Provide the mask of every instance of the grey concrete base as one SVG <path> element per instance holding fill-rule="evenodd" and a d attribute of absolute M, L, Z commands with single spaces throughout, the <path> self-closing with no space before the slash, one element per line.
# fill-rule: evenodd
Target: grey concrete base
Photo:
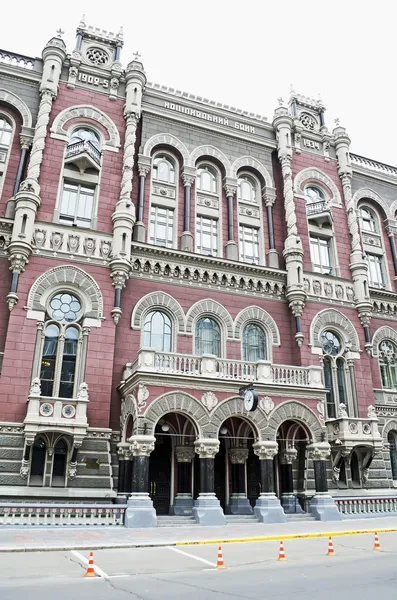
<path fill-rule="evenodd" d="M 134 226 L 133 233 L 133 240 L 135 241 L 142 242 L 146 242 L 146 228 L 143 222 L 137 221 Z"/>
<path fill-rule="evenodd" d="M 226 525 L 226 519 L 218 499 L 216 498 L 215 494 L 200 494 L 194 504 L 193 511 L 193 515 L 196 521 L 199 525 L 209 526 L 218 525 Z"/>
<path fill-rule="evenodd" d="M 130 528 L 136 528 L 157 527 L 157 518 L 155 508 L 154 510 L 152 501 L 147 493 L 134 493 L 129 497 L 125 514 L 125 527 Z"/>
<path fill-rule="evenodd" d="M 191 232 L 187 231 L 184 231 L 181 236 L 180 247 L 182 251 L 186 251 L 193 252 L 193 246 L 194 248 L 193 240 L 193 236 Z"/>
<path fill-rule="evenodd" d="M 274 268 L 279 268 L 279 258 L 277 250 L 269 250 L 268 255 L 268 266 Z"/>
<path fill-rule="evenodd" d="M 287 521 L 287 517 L 282 508 L 279 500 L 274 493 L 265 493 L 260 495 L 256 502 L 254 509 L 254 513 L 261 523 L 283 523 Z"/>
<path fill-rule="evenodd" d="M 297 497 L 293 494 L 281 494 L 281 505 L 283 509 L 286 514 L 303 514 L 304 512 L 300 505 Z"/>
<path fill-rule="evenodd" d="M 230 260 L 237 261 L 238 261 L 238 247 L 235 241 L 230 241 L 226 243 L 226 258 Z"/>
<path fill-rule="evenodd" d="M 177 494 L 174 500 L 174 504 L 172 510 L 172 515 L 192 515 L 194 501 L 191 494 Z"/>
<path fill-rule="evenodd" d="M 323 521 L 338 521 L 342 520 L 342 516 L 337 507 L 335 503 L 333 498 L 328 494 L 319 494 L 321 493 L 315 495 L 312 499 L 310 503 L 309 509 L 309 513 L 315 516 L 316 520 Z"/>
<path fill-rule="evenodd" d="M 247 497 L 245 494 L 239 494 L 235 493 L 230 496 L 230 501 L 227 507 L 226 512 L 233 515 L 248 515 L 253 514 L 253 510 Z"/>

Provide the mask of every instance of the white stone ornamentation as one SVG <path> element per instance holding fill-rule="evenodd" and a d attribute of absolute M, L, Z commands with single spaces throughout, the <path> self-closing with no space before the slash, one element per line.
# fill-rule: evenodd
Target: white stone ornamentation
<path fill-rule="evenodd" d="M 376 420 L 379 418 L 377 418 L 375 406 L 371 405 L 369 405 L 367 411 L 367 417 L 370 419 Z"/>
<path fill-rule="evenodd" d="M 202 395 L 201 400 L 202 402 L 209 412 L 217 405 L 218 401 L 217 397 L 215 395 L 212 391 L 207 391 L 209 392 L 206 392 Z"/>
<path fill-rule="evenodd" d="M 271 413 L 275 406 L 273 401 L 272 401 L 271 397 L 267 396 L 265 396 L 259 399 L 259 407 L 265 414 L 267 416 Z"/>
<path fill-rule="evenodd" d="M 88 387 L 87 383 L 83 382 L 82 382 L 79 387 L 79 390 L 77 396 L 77 400 L 83 400 L 87 401 L 89 400 Z"/>
<path fill-rule="evenodd" d="M 29 396 L 36 396 L 40 397 L 41 395 L 41 383 L 39 378 L 37 377 L 33 379 L 30 389 Z"/>
<path fill-rule="evenodd" d="M 220 443 L 218 439 L 213 439 L 207 438 L 209 439 L 200 439 L 195 441 L 194 444 L 195 448 L 195 452 L 199 455 L 200 458 L 214 458 L 218 452 Z"/>
<path fill-rule="evenodd" d="M 338 418 L 348 418 L 348 416 L 345 403 L 344 405 L 343 403 L 339 404 L 338 413 Z"/>
<path fill-rule="evenodd" d="M 138 386 L 137 397 L 138 409 L 140 412 L 144 410 L 147 406 L 147 402 L 146 402 L 149 397 L 149 391 L 146 386 L 142 383 L 141 382 Z"/>

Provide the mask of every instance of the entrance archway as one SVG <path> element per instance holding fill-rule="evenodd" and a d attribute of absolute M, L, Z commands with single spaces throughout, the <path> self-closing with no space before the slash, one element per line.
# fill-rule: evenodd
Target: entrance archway
<path fill-rule="evenodd" d="M 304 512 L 305 508 L 305 494 L 307 486 L 307 457 L 306 448 L 310 440 L 310 436 L 303 423 L 293 420 L 287 420 L 281 424 L 277 432 L 276 440 L 278 444 L 278 453 L 274 460 L 274 476 L 276 492 L 286 513 Z"/>
<path fill-rule="evenodd" d="M 43 486 L 45 470 L 47 447 L 46 440 L 42 437 L 36 437 L 32 450 L 32 455 L 30 473 L 30 480 L 29 485 L 34 486 Z"/>
<path fill-rule="evenodd" d="M 197 432 L 193 423 L 188 417 L 180 413 L 167 413 L 157 422 L 154 432 L 156 440 L 154 449 L 150 455 L 149 466 L 149 494 L 153 502 L 157 515 L 165 515 L 172 514 L 187 515 L 191 514 L 193 506 L 193 483 L 192 464 L 195 455 L 194 442 L 197 437 Z"/>
<path fill-rule="evenodd" d="M 215 493 L 224 511 L 230 514 L 252 514 L 252 509 L 260 493 L 260 467 L 258 457 L 253 453 L 252 445 L 256 440 L 252 425 L 241 417 L 233 416 L 226 419 L 222 424 L 219 430 L 219 438 L 220 444 L 219 451 L 215 456 Z"/>

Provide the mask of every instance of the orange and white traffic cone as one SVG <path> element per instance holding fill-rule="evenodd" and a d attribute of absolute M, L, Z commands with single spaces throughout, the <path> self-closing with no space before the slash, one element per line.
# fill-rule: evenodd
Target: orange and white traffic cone
<path fill-rule="evenodd" d="M 96 574 L 94 569 L 94 565 L 93 552 L 90 552 L 89 561 L 88 567 L 84 577 L 96 577 Z"/>
<path fill-rule="evenodd" d="M 218 553 L 217 564 L 216 568 L 219 569 L 224 569 L 226 568 L 224 563 L 223 558 L 222 550 L 221 546 L 218 546 Z"/>
<path fill-rule="evenodd" d="M 278 559 L 276 560 L 281 561 L 285 561 L 286 559 L 283 543 L 284 542 L 280 541 L 280 546 Z"/>
<path fill-rule="evenodd" d="M 379 542 L 379 538 L 377 532 L 375 532 L 374 543 L 373 551 L 374 550 L 381 550 L 381 547 Z"/>
<path fill-rule="evenodd" d="M 328 549 L 327 556 L 334 556 L 336 555 L 334 549 L 332 539 L 332 537 L 329 537 Z"/>

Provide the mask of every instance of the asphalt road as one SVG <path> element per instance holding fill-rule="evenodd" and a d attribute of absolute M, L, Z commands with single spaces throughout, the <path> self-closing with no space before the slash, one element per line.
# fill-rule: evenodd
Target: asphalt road
<path fill-rule="evenodd" d="M 381 551 L 373 551 L 373 535 L 364 535 L 333 538 L 336 556 L 326 556 L 328 542 L 326 538 L 288 541 L 284 543 L 287 561 L 277 563 L 278 543 L 272 542 L 225 544 L 222 549 L 227 570 L 216 570 L 217 546 L 211 545 L 95 551 L 94 557 L 99 576 L 92 579 L 84 578 L 88 556 L 88 552 L 67 551 L 63 552 L 0 553 L 0 600 L 122 600 L 130 599 L 149 600 L 195 600 L 278 599 L 305 600 L 309 597 L 319 597 L 323 600 L 377 600 L 396 596 L 397 588 L 397 533 L 380 535 Z"/>

